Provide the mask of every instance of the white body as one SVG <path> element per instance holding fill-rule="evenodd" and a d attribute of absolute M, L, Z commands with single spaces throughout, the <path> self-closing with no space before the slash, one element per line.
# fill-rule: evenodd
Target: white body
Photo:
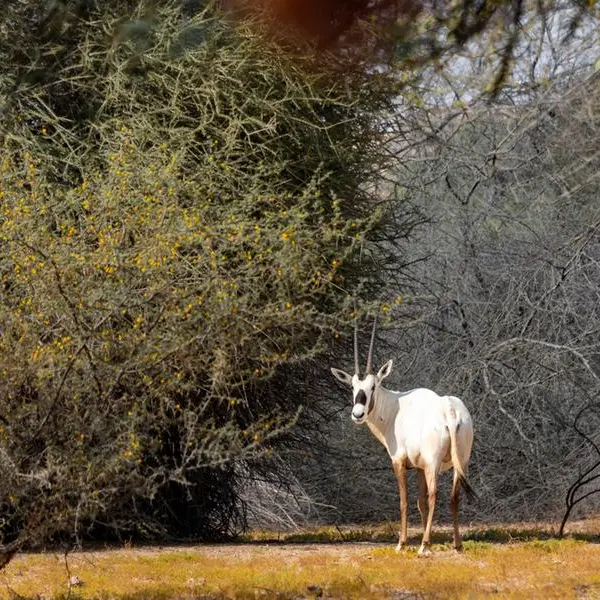
<path fill-rule="evenodd" d="M 374 406 L 365 421 L 374 435 L 386 448 L 393 461 L 406 460 L 406 468 L 415 468 L 424 470 L 430 465 L 437 465 L 439 471 L 446 471 L 452 468 L 450 445 L 451 441 L 448 425 L 454 421 L 457 427 L 457 452 L 462 465 L 466 466 L 469 460 L 473 441 L 473 427 L 471 417 L 465 405 L 459 398 L 451 396 L 441 396 L 430 390 L 422 388 L 403 393 L 391 391 L 379 386 L 374 393 Z"/>

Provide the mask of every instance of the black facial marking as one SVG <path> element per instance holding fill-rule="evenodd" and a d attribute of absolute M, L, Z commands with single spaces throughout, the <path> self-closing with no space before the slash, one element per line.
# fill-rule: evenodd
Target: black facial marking
<path fill-rule="evenodd" d="M 356 396 L 355 400 L 355 404 L 359 404 L 366 405 L 367 401 L 367 398 L 365 393 L 363 390 L 359 390 Z"/>
<path fill-rule="evenodd" d="M 375 402 L 374 401 L 373 395 L 375 391 L 375 383 L 372 387 L 371 392 L 371 402 L 368 410 L 368 414 L 370 414 L 374 407 Z"/>

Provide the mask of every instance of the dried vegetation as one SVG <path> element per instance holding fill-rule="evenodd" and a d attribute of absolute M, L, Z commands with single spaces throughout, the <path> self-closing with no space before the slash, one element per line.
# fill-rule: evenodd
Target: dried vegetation
<path fill-rule="evenodd" d="M 596 533 L 598 520 L 574 524 L 575 533 L 568 539 L 559 540 L 549 537 L 548 525 L 532 524 L 483 530 L 471 529 L 465 537 L 465 552 L 457 555 L 450 547 L 450 531 L 439 532 L 432 559 L 418 559 L 415 547 L 399 555 L 394 552 L 392 544 L 370 541 L 392 536 L 383 528 L 335 530 L 313 530 L 294 538 L 262 533 L 253 534 L 255 541 L 231 545 L 103 550 L 68 555 L 38 554 L 17 556 L 5 571 L 2 598 L 116 598 L 121 599 L 210 598 L 301 598 L 323 597 L 346 598 L 457 598 L 500 596 L 504 598 L 594 598 L 600 591 L 600 547 Z M 339 542 L 342 535 L 354 542 Z M 314 539 L 330 542 L 315 544 Z"/>

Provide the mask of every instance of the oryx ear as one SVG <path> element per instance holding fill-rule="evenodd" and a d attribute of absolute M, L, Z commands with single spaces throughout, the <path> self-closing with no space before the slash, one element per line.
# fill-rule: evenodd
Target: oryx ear
<path fill-rule="evenodd" d="M 330 368 L 333 375 L 340 381 L 350 386 L 352 385 L 352 376 L 344 371 L 336 368 Z"/>
<path fill-rule="evenodd" d="M 381 367 L 377 374 L 377 378 L 380 382 L 381 381 L 387 377 L 391 372 L 392 371 L 393 361 L 390 359 Z"/>

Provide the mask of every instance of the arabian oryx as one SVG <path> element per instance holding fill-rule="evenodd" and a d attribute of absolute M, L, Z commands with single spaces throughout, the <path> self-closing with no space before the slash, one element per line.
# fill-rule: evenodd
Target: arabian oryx
<path fill-rule="evenodd" d="M 355 324 L 354 341 L 355 373 L 351 375 L 339 369 L 331 368 L 333 375 L 340 381 L 352 387 L 353 391 L 352 420 L 358 424 L 366 423 L 373 434 L 385 447 L 391 458 L 400 493 L 401 529 L 397 551 L 401 550 L 407 543 L 407 469 L 417 468 L 419 493 L 418 506 L 424 530 L 419 556 L 431 555 L 430 544 L 432 523 L 436 500 L 437 478 L 439 472 L 454 468 L 453 483 L 450 501 L 454 532 L 454 548 L 459 551 L 463 549 L 458 524 L 459 497 L 461 486 L 469 496 L 475 495 L 465 475 L 470 456 L 473 438 L 473 427 L 471 417 L 463 402 L 455 396 L 440 396 L 430 390 L 421 388 L 406 392 L 391 391 L 382 387 L 382 382 L 392 371 L 392 359 L 384 364 L 375 376 L 372 372 L 372 361 L 376 324 L 375 320 L 372 331 L 365 375 L 361 378 L 359 371 L 357 328 Z"/>

